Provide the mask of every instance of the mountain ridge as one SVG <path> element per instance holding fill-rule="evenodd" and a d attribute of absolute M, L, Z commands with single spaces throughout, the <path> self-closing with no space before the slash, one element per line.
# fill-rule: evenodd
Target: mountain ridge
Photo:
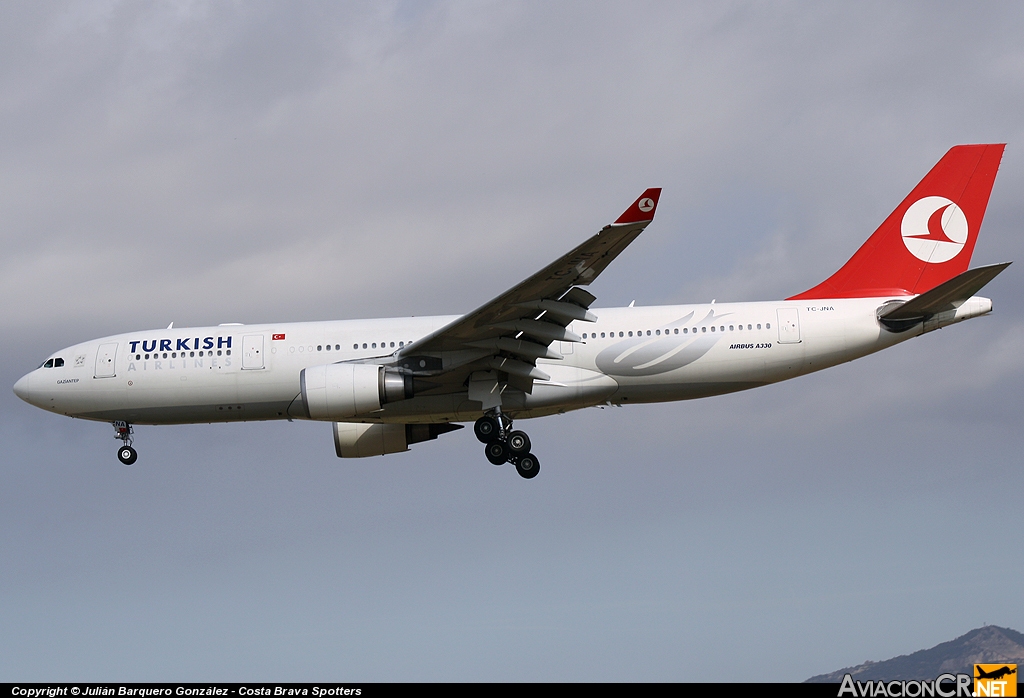
<path fill-rule="evenodd" d="M 881 661 L 867 661 L 859 665 L 845 668 L 830 673 L 813 676 L 804 683 L 840 683 L 848 673 L 856 680 L 931 680 L 944 673 L 962 673 L 973 674 L 973 665 L 977 663 L 1009 663 L 1024 664 L 1024 634 L 1011 629 L 992 625 L 986 625 L 968 632 L 954 639 L 923 650 Z"/>

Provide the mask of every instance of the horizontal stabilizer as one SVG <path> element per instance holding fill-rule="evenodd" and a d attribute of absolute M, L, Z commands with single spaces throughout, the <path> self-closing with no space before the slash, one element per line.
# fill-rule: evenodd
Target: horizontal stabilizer
<path fill-rule="evenodd" d="M 968 270 L 907 302 L 884 311 L 879 315 L 879 319 L 894 321 L 918 320 L 945 311 L 954 310 L 974 295 L 1011 264 L 1011 261 Z"/>

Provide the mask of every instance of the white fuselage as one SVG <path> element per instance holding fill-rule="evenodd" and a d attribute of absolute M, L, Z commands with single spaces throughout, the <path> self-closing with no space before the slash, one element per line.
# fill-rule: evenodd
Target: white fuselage
<path fill-rule="evenodd" d="M 517 418 L 534 417 L 606 403 L 625 404 L 681 400 L 728 393 L 784 380 L 864 356 L 941 326 L 989 312 L 991 301 L 976 296 L 954 310 L 898 334 L 885 330 L 876 319 L 876 309 L 891 298 L 761 302 L 595 309 L 597 323 L 575 322 L 568 329 L 586 338 L 581 343 L 553 342 L 563 360 L 540 359 L 538 365 L 551 379 L 535 382 L 532 394 L 507 391 L 502 408 Z M 67 347 L 51 356 L 52 367 L 40 367 L 20 380 L 14 390 L 28 402 L 59 414 L 92 420 L 160 424 L 307 418 L 300 399 L 300 371 L 311 366 L 388 356 L 454 320 L 456 316 L 438 316 L 154 330 L 118 335 Z M 466 422 L 482 415 L 481 404 L 462 392 L 434 396 L 424 395 L 394 402 L 349 421 L 409 423 Z"/>

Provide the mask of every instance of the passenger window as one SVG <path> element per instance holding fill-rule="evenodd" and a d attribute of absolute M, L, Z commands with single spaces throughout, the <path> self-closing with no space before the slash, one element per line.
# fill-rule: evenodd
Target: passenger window
<path fill-rule="evenodd" d="M 655 331 L 656 335 L 661 335 L 661 333 L 660 329 Z"/>
<path fill-rule="evenodd" d="M 734 330 L 734 326 L 732 325 L 730 325 L 729 328 L 730 331 L 733 331 Z"/>
<path fill-rule="evenodd" d="M 375 348 L 374 349 L 378 346 L 377 345 L 376 343 L 372 343 L 371 348 Z"/>
<path fill-rule="evenodd" d="M 675 328 L 674 330 L 674 334 L 678 335 L 680 332 L 679 333 L 679 328 Z"/>
<path fill-rule="evenodd" d="M 647 330 L 646 333 L 647 336 L 651 336 L 651 331 L 649 330 Z"/>
<path fill-rule="evenodd" d="M 633 336 L 633 332 L 631 331 L 629 331 L 628 334 L 629 337 L 632 337 Z"/>
<path fill-rule="evenodd" d="M 136 355 L 136 361 L 141 360 L 141 355 L 137 354 Z"/>
<path fill-rule="evenodd" d="M 705 326 L 704 325 L 701 329 L 702 332 L 705 333 L 707 332 L 707 327 Z"/>
<path fill-rule="evenodd" d="M 195 357 L 195 352 L 193 351 L 190 352 L 190 357 L 193 358 Z"/>
<path fill-rule="evenodd" d="M 395 343 L 394 342 L 390 342 L 390 348 L 394 348 L 395 347 Z"/>
<path fill-rule="evenodd" d="M 363 343 L 362 346 L 363 349 L 367 349 L 367 344 L 365 343 Z"/>
<path fill-rule="evenodd" d="M 683 327 L 683 334 L 688 334 L 688 328 Z"/>
<path fill-rule="evenodd" d="M 766 329 L 770 329 L 771 328 L 770 323 L 766 323 Z"/>
<path fill-rule="evenodd" d="M 757 329 L 760 330 L 761 328 L 761 324 L 757 324 Z"/>
<path fill-rule="evenodd" d="M 323 346 L 321 345 L 317 345 L 317 351 L 319 352 L 323 350 Z"/>

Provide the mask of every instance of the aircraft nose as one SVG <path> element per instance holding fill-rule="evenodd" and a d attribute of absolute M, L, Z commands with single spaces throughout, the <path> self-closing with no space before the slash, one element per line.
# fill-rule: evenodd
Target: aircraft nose
<path fill-rule="evenodd" d="M 27 402 L 30 402 L 30 386 L 31 374 L 27 374 L 16 382 L 13 388 L 14 393 L 21 399 Z"/>

